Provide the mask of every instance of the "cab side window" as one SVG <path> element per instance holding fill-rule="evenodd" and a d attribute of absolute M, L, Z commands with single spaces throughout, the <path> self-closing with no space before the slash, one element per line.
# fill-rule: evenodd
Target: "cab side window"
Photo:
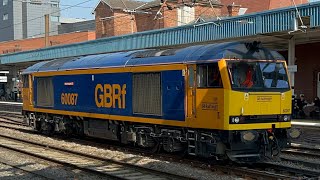
<path fill-rule="evenodd" d="M 218 63 L 212 63 L 210 64 L 206 64 L 198 65 L 197 68 L 197 83 L 198 87 L 219 88 L 223 87 L 222 82 L 222 81 L 218 65 Z"/>

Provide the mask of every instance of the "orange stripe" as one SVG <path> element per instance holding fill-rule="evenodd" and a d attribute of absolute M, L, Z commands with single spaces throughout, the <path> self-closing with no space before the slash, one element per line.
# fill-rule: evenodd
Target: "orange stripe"
<path fill-rule="evenodd" d="M 47 76 L 64 75 L 68 75 L 87 74 L 95 74 L 112 73 L 116 73 L 135 72 L 155 72 L 160 71 L 177 70 L 181 70 L 183 69 L 187 66 L 183 64 L 176 64 L 172 65 L 165 65 L 149 66 L 129 67 L 106 68 L 96 69 L 80 69 L 70 70 L 58 71 L 38 72 L 34 72 L 33 75 L 36 76 Z"/>

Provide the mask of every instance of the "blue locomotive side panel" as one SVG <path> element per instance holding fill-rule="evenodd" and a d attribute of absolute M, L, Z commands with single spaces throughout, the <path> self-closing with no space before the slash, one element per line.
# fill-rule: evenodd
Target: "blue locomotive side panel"
<path fill-rule="evenodd" d="M 55 103 L 54 108 L 58 110 L 62 110 L 82 112 L 98 113 L 102 114 L 121 115 L 127 116 L 132 115 L 132 75 L 129 73 L 119 73 L 115 74 L 106 74 L 84 75 L 60 76 L 55 76 L 53 82 L 54 80 L 54 95 Z"/>
<path fill-rule="evenodd" d="M 166 71 L 162 72 L 162 100 L 163 118 L 165 119 L 169 119 L 184 120 L 185 118 L 184 104 L 185 100 L 185 91 L 184 76 L 182 75 L 182 71 L 178 70 L 174 71 Z"/>
<path fill-rule="evenodd" d="M 183 121 L 185 118 L 184 101 L 184 78 L 181 71 L 167 71 L 161 72 L 161 94 L 162 100 L 158 103 L 162 103 L 162 116 L 153 116 L 133 113 L 133 108 L 134 104 L 133 99 L 133 73 L 119 73 L 97 74 L 65 75 L 53 76 L 52 78 L 54 101 L 53 107 L 45 107 L 37 104 L 37 87 L 38 87 L 37 83 L 39 78 L 35 78 L 34 85 L 34 93 L 35 107 L 42 108 L 50 108 L 58 110 L 104 114 L 127 116 L 145 117 L 162 119 Z"/>

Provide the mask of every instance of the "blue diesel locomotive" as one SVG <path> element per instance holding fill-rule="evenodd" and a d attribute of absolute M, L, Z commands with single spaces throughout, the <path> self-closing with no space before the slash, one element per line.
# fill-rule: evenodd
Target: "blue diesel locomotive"
<path fill-rule="evenodd" d="M 118 141 L 125 144 L 131 144 L 148 148 L 161 148 L 168 152 L 186 152 L 191 155 L 238 161 L 256 161 L 268 157 L 276 156 L 288 143 L 288 130 L 291 126 L 290 120 L 291 108 L 291 92 L 287 74 L 286 65 L 283 57 L 276 52 L 260 47 L 259 43 L 235 42 L 194 46 L 177 49 L 158 50 L 152 49 L 93 55 L 40 62 L 26 69 L 23 73 L 23 114 L 31 127 L 46 134 L 59 133 L 84 135 Z"/>

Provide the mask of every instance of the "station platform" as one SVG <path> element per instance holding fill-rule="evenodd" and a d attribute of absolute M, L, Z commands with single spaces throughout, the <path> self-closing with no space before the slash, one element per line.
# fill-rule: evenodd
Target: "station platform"
<path fill-rule="evenodd" d="M 320 129 L 320 120 L 318 119 L 293 119 L 291 122 L 293 126 L 298 126 L 313 127 L 319 127 Z"/>
<path fill-rule="evenodd" d="M 6 104 L 17 105 L 21 105 L 21 107 L 23 103 L 21 102 L 14 102 L 4 101 L 0 101 L 0 105 L 3 104 L 1 105 Z"/>
<path fill-rule="evenodd" d="M 22 111 L 22 107 L 23 103 L 19 102 L 12 102 L 4 101 L 0 101 L 0 111 L 3 112 L 10 112 L 21 113 Z"/>

